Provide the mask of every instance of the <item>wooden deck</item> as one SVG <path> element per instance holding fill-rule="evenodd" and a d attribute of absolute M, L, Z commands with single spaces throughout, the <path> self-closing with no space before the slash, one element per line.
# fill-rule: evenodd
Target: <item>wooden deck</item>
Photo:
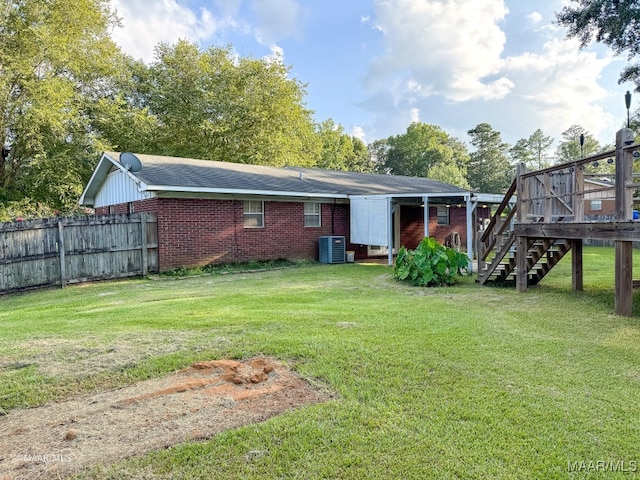
<path fill-rule="evenodd" d="M 593 239 L 623 241 L 640 241 L 640 221 L 631 221 L 594 222 L 570 223 L 527 223 L 514 225 L 514 231 L 516 236 L 520 236 L 540 238 L 585 239 Z"/>
<path fill-rule="evenodd" d="M 582 290 L 583 284 L 583 240 L 612 240 L 615 245 L 615 314 L 632 316 L 633 287 L 640 284 L 632 280 L 633 241 L 640 241 L 640 221 L 633 221 L 633 202 L 639 200 L 635 194 L 640 188 L 633 175 L 634 152 L 640 149 L 640 145 L 634 143 L 633 131 L 624 128 L 616 134 L 616 150 L 537 171 L 526 171 L 523 165 L 518 166 L 517 176 L 480 240 L 478 252 L 478 280 L 481 284 L 514 282 L 519 291 L 524 292 L 529 285 L 537 284 L 570 250 L 572 259 L 572 285 L 574 290 Z M 585 205 L 594 198 L 607 200 L 616 210 L 609 216 L 612 220 L 592 221 L 587 218 Z M 586 172 L 590 165 L 598 165 L 602 160 L 606 162 L 615 173 L 601 174 L 608 179 L 587 188 Z"/>

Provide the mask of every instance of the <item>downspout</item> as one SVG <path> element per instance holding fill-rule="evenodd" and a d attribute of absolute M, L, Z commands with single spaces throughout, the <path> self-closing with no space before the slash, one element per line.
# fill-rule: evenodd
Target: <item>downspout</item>
<path fill-rule="evenodd" d="M 331 207 L 331 229 L 332 235 L 335 235 L 335 225 L 334 214 L 336 206 L 336 200 L 334 197 L 334 202 Z"/>

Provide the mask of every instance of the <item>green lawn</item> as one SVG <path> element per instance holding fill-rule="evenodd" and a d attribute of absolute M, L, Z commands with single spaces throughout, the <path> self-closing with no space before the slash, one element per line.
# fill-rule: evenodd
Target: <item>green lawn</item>
<path fill-rule="evenodd" d="M 278 357 L 311 381 L 338 394 L 335 400 L 290 412 L 256 425 L 225 432 L 206 442 L 181 445 L 121 464 L 88 471 L 83 478 L 256 478 L 503 479 L 630 478 L 637 474 L 628 470 L 640 463 L 640 298 L 634 298 L 635 318 L 613 316 L 613 249 L 585 248 L 585 293 L 571 293 L 570 258 L 563 260 L 540 285 L 520 294 L 513 288 L 480 287 L 469 277 L 455 287 L 428 289 L 407 286 L 393 280 L 389 266 L 358 264 L 311 266 L 254 273 L 98 283 L 0 298 L 0 407 L 7 410 L 32 406 L 78 393 L 116 387 L 181 368 L 194 361 L 227 357 L 246 358 L 261 354 Z M 587 469 L 570 472 L 570 465 Z"/>

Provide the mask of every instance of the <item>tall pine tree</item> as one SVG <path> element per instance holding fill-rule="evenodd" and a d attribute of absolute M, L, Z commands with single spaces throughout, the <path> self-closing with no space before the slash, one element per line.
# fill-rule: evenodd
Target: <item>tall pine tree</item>
<path fill-rule="evenodd" d="M 514 172 L 509 160 L 509 145 L 502 141 L 500 132 L 496 131 L 487 123 L 481 123 L 467 133 L 471 136 L 471 145 L 477 149 L 470 154 L 467 177 L 472 190 L 484 193 L 502 193 L 507 190 L 513 180 Z"/>

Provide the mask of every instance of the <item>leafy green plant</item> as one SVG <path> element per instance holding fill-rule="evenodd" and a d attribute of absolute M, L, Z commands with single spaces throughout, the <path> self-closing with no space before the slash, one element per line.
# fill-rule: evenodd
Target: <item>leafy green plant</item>
<path fill-rule="evenodd" d="M 394 274 L 398 280 L 409 281 L 412 285 L 423 286 L 454 285 L 456 276 L 462 276 L 463 271 L 468 265 L 468 260 L 466 255 L 451 248 L 444 247 L 431 237 L 425 237 L 414 251 L 403 246 L 399 251 L 395 262 Z"/>

